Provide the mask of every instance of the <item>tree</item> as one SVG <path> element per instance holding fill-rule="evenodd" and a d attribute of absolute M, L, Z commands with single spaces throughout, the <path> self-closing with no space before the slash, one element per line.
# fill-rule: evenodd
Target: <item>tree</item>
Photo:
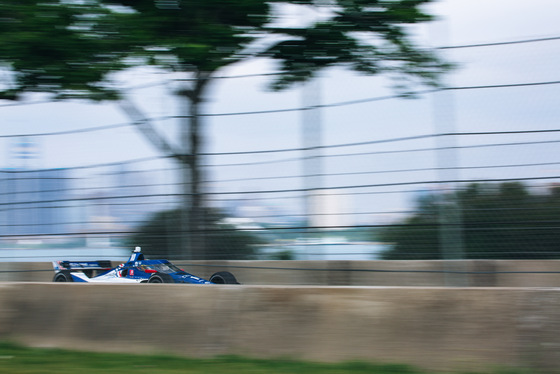
<path fill-rule="evenodd" d="M 173 209 L 155 213 L 137 229 L 137 233 L 126 239 L 126 247 L 141 246 L 146 256 L 154 258 L 183 259 L 184 254 L 179 249 L 181 233 L 181 209 Z M 225 215 L 215 210 L 208 210 L 203 216 L 206 220 L 205 225 L 208 229 L 207 242 L 208 249 L 206 259 L 246 260 L 255 258 L 257 254 L 256 246 L 264 243 L 262 239 L 255 235 L 238 229 L 224 221 Z"/>
<path fill-rule="evenodd" d="M 462 208 L 466 258 L 474 259 L 541 259 L 560 258 L 557 244 L 560 239 L 558 227 L 560 223 L 560 200 L 557 187 L 549 190 L 546 194 L 532 193 L 520 182 L 498 184 L 472 184 L 457 193 L 449 193 L 444 199 L 457 199 Z M 431 194 L 419 199 L 416 212 L 402 221 L 382 229 L 376 238 L 390 244 L 391 248 L 382 255 L 383 259 L 441 259 L 442 255 L 438 249 L 438 205 L 442 200 L 440 196 Z"/>
<path fill-rule="evenodd" d="M 432 20 L 420 7 L 433 0 L 284 0 L 238 0 L 234 1 L 212 0 L 90 0 L 85 1 L 27 0 L 23 3 L 13 0 L 2 5 L 9 15 L 4 22 L 42 26 L 30 31 L 17 28 L 12 32 L 7 24 L 0 35 L 0 62 L 6 63 L 15 74 L 13 86 L 4 91 L 4 97 L 16 98 L 25 91 L 43 91 L 56 93 L 58 97 L 78 93 L 98 99 L 100 92 L 112 92 L 107 98 L 114 98 L 116 93 L 104 80 L 112 72 L 132 65 L 153 64 L 164 70 L 185 73 L 184 86 L 176 92 L 186 100 L 190 112 L 182 126 L 181 147 L 177 149 L 152 127 L 147 119 L 127 101 L 122 106 L 135 120 L 139 128 L 158 149 L 172 157 L 182 166 L 184 186 L 184 217 L 188 217 L 191 248 L 197 248 L 198 257 L 204 257 L 204 244 L 197 233 L 204 231 L 204 220 L 200 218 L 205 206 L 201 182 L 200 150 L 203 146 L 201 108 L 205 101 L 209 86 L 220 70 L 226 66 L 249 59 L 263 57 L 278 60 L 281 75 L 270 85 L 275 89 L 284 89 L 295 83 L 311 79 L 319 70 L 332 66 L 341 65 L 365 74 L 391 74 L 403 82 L 401 88 L 417 82 L 436 84 L 438 75 L 448 67 L 430 51 L 417 47 L 411 40 L 409 25 Z M 291 28 L 277 27 L 272 21 L 277 7 L 288 4 L 328 11 L 329 16 Z M 37 42 L 46 37 L 53 41 L 39 50 L 33 49 Z M 14 46 L 6 36 L 14 34 L 19 46 Z M 54 17 L 64 15 L 60 24 L 54 22 Z M 72 47 L 72 53 L 65 52 L 66 43 Z M 41 64 L 42 58 L 47 58 L 50 64 Z M 36 12 L 36 9 L 46 9 L 49 13 Z"/>
<path fill-rule="evenodd" d="M 72 97 L 83 97 L 96 100 L 117 98 L 116 92 L 105 85 L 105 78 L 110 72 L 125 68 L 121 60 L 126 55 L 115 48 L 113 40 L 106 37 L 112 26 L 104 21 L 110 12 L 102 8 L 89 6 L 81 2 L 65 2 L 63 6 L 58 0 L 5 0 L 0 3 L 0 67 L 13 73 L 10 78 L 0 82 L 0 99 L 19 100 L 25 92 L 44 92 L 52 94 L 56 100 Z"/>

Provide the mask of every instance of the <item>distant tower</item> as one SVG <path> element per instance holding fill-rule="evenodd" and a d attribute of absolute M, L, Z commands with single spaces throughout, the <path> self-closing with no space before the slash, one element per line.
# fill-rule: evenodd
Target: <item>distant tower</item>
<path fill-rule="evenodd" d="M 40 152 L 38 143 L 30 137 L 23 136 L 21 137 L 15 138 L 10 147 L 9 152 L 9 158 L 13 168 L 17 170 L 27 170 L 38 167 L 40 156 Z"/>
<path fill-rule="evenodd" d="M 345 229 L 353 224 L 349 214 L 350 210 L 350 202 L 347 196 L 336 190 L 320 190 L 311 198 L 313 210 L 311 214 L 310 221 L 313 227 L 319 227 L 325 229 Z"/>

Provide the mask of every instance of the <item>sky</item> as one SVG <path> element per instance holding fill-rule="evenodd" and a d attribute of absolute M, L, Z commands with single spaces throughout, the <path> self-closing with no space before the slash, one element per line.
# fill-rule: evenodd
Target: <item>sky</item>
<path fill-rule="evenodd" d="M 322 151 L 323 160 L 316 170 L 331 176 L 307 181 L 331 188 L 341 187 L 348 212 L 358 213 L 352 223 L 381 222 L 411 208 L 415 194 L 399 194 L 412 188 L 395 184 L 416 180 L 516 178 L 525 176 L 548 177 L 560 174 L 557 143 L 471 147 L 484 144 L 552 141 L 559 136 L 552 132 L 543 134 L 468 136 L 450 139 L 426 139 L 328 148 Z M 517 131 L 559 129 L 560 107 L 557 102 L 560 92 L 560 84 L 542 86 L 454 90 L 434 95 L 423 95 L 415 99 L 382 100 L 352 105 L 331 106 L 316 113 L 321 128 L 320 143 L 326 146 L 361 143 L 446 132 Z M 283 92 L 267 92 L 268 77 L 252 77 L 220 79 L 214 85 L 205 111 L 216 116 L 207 117 L 204 151 L 211 154 L 298 148 L 303 146 L 302 112 L 296 111 L 269 114 L 229 115 L 222 114 L 300 108 L 314 95 L 316 101 L 324 105 L 394 95 L 386 78 L 363 76 L 337 68 L 324 71 L 314 85 L 298 86 Z M 553 0 L 514 1 L 508 0 L 442 0 L 429 5 L 429 11 L 437 17 L 436 21 L 415 28 L 417 42 L 430 47 L 455 46 L 560 37 L 560 2 Z M 494 46 L 440 50 L 442 55 L 457 65 L 457 69 L 445 78 L 450 87 L 486 86 L 560 81 L 560 40 Z M 129 118 L 113 103 L 64 102 L 23 105 L 0 102 L 1 139 L 0 168 L 15 166 L 9 150 L 14 139 L 6 136 L 69 131 L 131 122 Z M 44 168 L 73 167 L 131 160 L 158 156 L 158 152 L 130 125 L 108 130 L 34 137 L 41 156 L 33 166 Z M 252 191 L 301 188 L 306 186 L 302 179 L 290 178 L 306 172 L 300 162 L 289 161 L 302 155 L 291 151 L 266 154 L 207 156 L 207 179 L 224 181 L 213 185 L 213 192 Z M 149 116 L 161 117 L 181 114 L 181 104 L 171 93 L 170 77 L 150 69 L 138 69 L 122 77 L 133 101 Z M 274 71 L 274 65 L 263 59 L 225 68 L 221 76 L 241 76 Z M 172 139 L 178 133 L 175 120 L 157 121 L 157 127 Z M 465 147 L 459 150 L 404 152 L 406 150 L 455 145 Z M 346 189 L 346 186 L 391 184 L 386 187 Z M 272 195 L 271 204 L 283 205 L 282 194 Z M 433 188 L 433 183 L 412 187 L 419 191 Z M 438 167 L 457 167 L 454 171 L 433 169 Z M 536 166 L 512 167 L 521 164 L 540 164 Z M 238 166 L 233 165 L 258 162 L 262 164 Z"/>

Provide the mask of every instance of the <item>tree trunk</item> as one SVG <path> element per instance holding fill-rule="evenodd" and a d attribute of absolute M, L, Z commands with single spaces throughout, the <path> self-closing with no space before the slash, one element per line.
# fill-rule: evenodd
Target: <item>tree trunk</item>
<path fill-rule="evenodd" d="M 133 120 L 142 134 L 153 144 L 155 148 L 167 155 L 173 157 L 179 164 L 182 183 L 179 222 L 170 230 L 175 249 L 174 257 L 190 260 L 208 258 L 209 254 L 205 244 L 205 234 L 207 230 L 205 215 L 206 208 L 203 184 L 203 173 L 201 159 L 202 142 L 203 136 L 202 127 L 201 107 L 204 103 L 204 91 L 210 78 L 211 73 L 197 73 L 191 85 L 177 91 L 177 95 L 184 100 L 181 104 L 181 118 L 179 134 L 180 142 L 179 149 L 173 146 L 159 133 L 155 129 L 148 118 L 129 100 L 123 100 L 119 103 L 122 110 Z"/>
<path fill-rule="evenodd" d="M 186 98 L 185 106 L 188 112 L 181 125 L 181 142 L 185 157 L 181 160 L 183 177 L 182 222 L 181 234 L 182 242 L 181 248 L 185 258 L 190 260 L 205 259 L 209 256 L 205 242 L 206 220 L 204 216 L 205 208 L 205 196 L 203 188 L 203 173 L 201 159 L 202 142 L 203 136 L 201 132 L 202 127 L 201 108 L 204 102 L 203 93 L 208 79 L 206 75 L 198 74 L 192 88 L 182 92 L 182 96 Z"/>
<path fill-rule="evenodd" d="M 188 242 L 191 247 L 191 259 L 206 259 L 206 254 L 205 241 L 204 208 L 205 204 L 202 183 L 202 177 L 203 173 L 202 169 L 200 152 L 201 150 L 201 136 L 200 131 L 201 119 L 199 115 L 201 101 L 192 101 L 191 105 L 190 130 L 188 135 L 191 153 L 190 154 L 190 190 L 191 196 L 186 196 L 187 200 L 190 200 L 189 230 L 191 235 Z M 188 204 L 185 208 L 189 209 Z"/>

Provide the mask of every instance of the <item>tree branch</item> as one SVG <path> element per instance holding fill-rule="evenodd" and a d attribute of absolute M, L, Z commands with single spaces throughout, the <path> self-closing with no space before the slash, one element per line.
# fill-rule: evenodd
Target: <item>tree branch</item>
<path fill-rule="evenodd" d="M 186 155 L 181 152 L 177 152 L 173 146 L 162 136 L 154 128 L 151 122 L 138 108 L 133 102 L 127 99 L 122 99 L 118 101 L 119 106 L 134 123 L 139 130 L 157 150 L 162 152 L 166 155 L 174 158 L 184 163 L 189 163 L 191 155 Z"/>

